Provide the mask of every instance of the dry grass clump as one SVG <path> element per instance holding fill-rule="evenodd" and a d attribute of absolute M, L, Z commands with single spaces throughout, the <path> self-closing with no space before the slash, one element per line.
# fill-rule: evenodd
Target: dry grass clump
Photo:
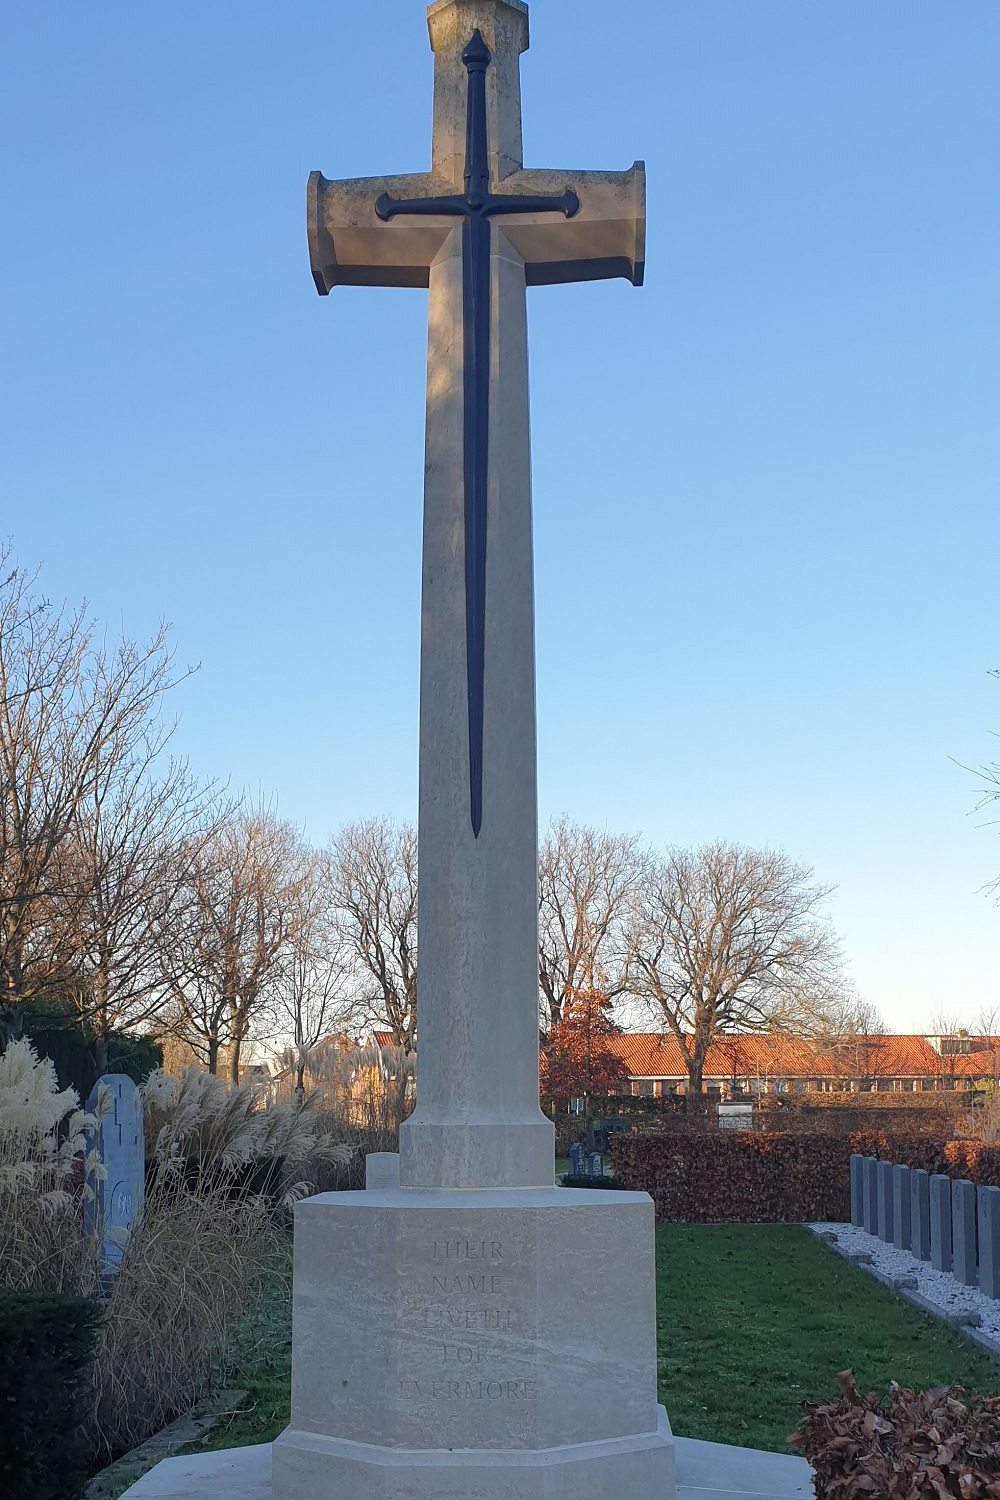
<path fill-rule="evenodd" d="M 188 1190 L 179 1179 L 166 1174 L 157 1179 L 147 1197 L 140 1229 L 131 1235 L 118 1274 L 110 1288 L 95 1372 L 94 1404 L 97 1457 L 105 1461 L 139 1443 L 194 1404 L 212 1386 L 225 1380 L 227 1371 L 252 1339 L 264 1304 L 287 1293 L 287 1240 L 260 1195 L 234 1199 L 225 1188 Z"/>
<path fill-rule="evenodd" d="M 311 1097 L 329 1135 L 350 1153 L 349 1168 L 317 1173 L 319 1189 L 350 1186 L 361 1187 L 364 1183 L 364 1158 L 368 1153 L 399 1151 L 399 1126 L 413 1109 L 415 1058 L 398 1047 L 371 1045 L 345 1049 L 329 1042 L 310 1048 L 304 1070 Z M 282 1060 L 287 1069 L 277 1082 L 278 1097 L 285 1097 L 292 1089 L 297 1055 L 292 1048 Z"/>
<path fill-rule="evenodd" d="M 96 1462 L 105 1461 L 148 1437 L 203 1396 L 269 1323 L 263 1309 L 288 1292 L 288 1206 L 310 1190 L 317 1171 L 333 1164 L 345 1169 L 354 1151 L 327 1129 L 315 1098 L 266 1105 L 254 1083 L 233 1087 L 190 1068 L 178 1080 L 156 1072 L 142 1089 L 147 1131 L 147 1181 L 143 1212 L 131 1231 L 118 1274 L 105 1290 L 98 1284 L 96 1247 L 83 1232 L 85 1130 L 97 1123 L 78 1109 L 74 1091 L 59 1091 L 54 1068 L 25 1042 L 17 1042 L 0 1057 L 0 1287 L 104 1296 L 104 1313 L 94 1371 L 92 1439 Z"/>
<path fill-rule="evenodd" d="M 918 1393 L 892 1385 L 889 1402 L 881 1403 L 873 1392 L 863 1396 L 857 1391 L 851 1370 L 837 1376 L 843 1396 L 837 1402 L 803 1403 L 804 1419 L 789 1441 L 802 1447 L 814 1470 L 816 1500 L 985 1500 L 1000 1498 L 1000 1397 L 969 1396 L 959 1388 L 930 1390 Z"/>
<path fill-rule="evenodd" d="M 95 1124 L 94 1118 L 79 1109 L 79 1097 L 71 1088 L 60 1092 L 53 1063 L 40 1058 L 26 1039 L 12 1042 L 0 1056 L 0 1289 L 76 1293 L 87 1289 L 94 1272 L 94 1258 L 84 1240 L 82 1224 L 82 1163 L 86 1149 L 86 1129 Z"/>

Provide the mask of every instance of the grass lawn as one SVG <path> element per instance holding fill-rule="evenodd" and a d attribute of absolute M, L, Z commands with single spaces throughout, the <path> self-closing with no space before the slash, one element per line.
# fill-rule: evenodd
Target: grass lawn
<path fill-rule="evenodd" d="M 796 1225 L 659 1225 L 657 1231 L 658 1390 L 676 1433 L 744 1446 L 780 1450 L 797 1425 L 799 1401 L 837 1395 L 836 1373 L 853 1367 L 860 1388 L 884 1390 L 892 1378 L 905 1387 L 959 1384 L 991 1393 L 1000 1389 L 1000 1369 L 969 1341 L 899 1299 L 867 1273 L 850 1264 Z"/>
<path fill-rule="evenodd" d="M 797 1426 L 799 1401 L 837 1394 L 835 1374 L 850 1366 L 863 1389 L 885 1388 L 891 1379 L 914 1387 L 957 1383 L 991 1393 L 1000 1389 L 1000 1369 L 967 1340 L 914 1309 L 796 1225 L 662 1225 L 657 1228 L 658 1391 L 678 1434 L 758 1448 L 787 1450 L 785 1439 Z M 222 1448 L 272 1440 L 288 1422 L 290 1370 L 290 1309 L 285 1294 L 279 1291 L 253 1355 L 227 1382 L 250 1393 L 246 1411 L 212 1433 L 203 1447 Z"/>

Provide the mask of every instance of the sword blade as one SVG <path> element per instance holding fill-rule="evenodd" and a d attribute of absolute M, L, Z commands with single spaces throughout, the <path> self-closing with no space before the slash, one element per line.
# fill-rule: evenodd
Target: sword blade
<path fill-rule="evenodd" d="M 483 759 L 484 737 L 486 589 L 489 466 L 489 406 L 491 347 L 491 226 L 485 215 L 469 214 L 463 226 L 464 293 L 463 298 L 464 345 L 464 487 L 466 618 L 467 644 L 467 692 L 469 729 L 470 811 L 474 837 L 480 836 L 483 812 Z"/>

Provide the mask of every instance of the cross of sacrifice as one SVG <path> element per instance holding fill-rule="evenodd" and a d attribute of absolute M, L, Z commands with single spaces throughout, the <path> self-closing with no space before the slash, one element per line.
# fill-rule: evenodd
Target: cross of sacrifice
<path fill-rule="evenodd" d="M 619 277 L 640 286 L 644 271 L 645 175 L 641 162 L 627 172 L 526 170 L 522 161 L 519 57 L 528 48 L 528 7 L 519 0 L 439 0 L 427 12 L 435 65 L 432 170 L 428 173 L 335 182 L 313 172 L 308 186 L 308 228 L 312 274 L 322 296 L 338 285 L 430 288 L 422 606 L 419 844 L 420 848 L 419 1085 L 417 1110 L 401 1138 L 403 1177 L 414 1185 L 469 1185 L 477 1173 L 500 1186 L 551 1182 L 551 1127 L 537 1108 L 537 846 L 533 596 L 526 287 Z"/>

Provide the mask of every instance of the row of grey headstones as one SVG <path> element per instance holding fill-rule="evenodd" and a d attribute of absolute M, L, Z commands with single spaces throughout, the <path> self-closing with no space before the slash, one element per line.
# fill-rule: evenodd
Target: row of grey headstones
<path fill-rule="evenodd" d="M 604 1173 L 603 1157 L 596 1151 L 586 1155 L 581 1142 L 574 1142 L 570 1147 L 568 1155 L 570 1174 L 577 1176 L 586 1175 L 590 1177 L 602 1177 Z"/>
<path fill-rule="evenodd" d="M 86 1111 L 95 1117 L 96 1125 L 88 1130 L 84 1198 L 84 1234 L 96 1238 L 97 1272 L 105 1290 L 120 1268 L 131 1227 L 143 1208 L 145 1184 L 145 1159 L 142 1099 L 133 1080 L 125 1075 L 103 1075 L 95 1084 L 86 1103 Z"/>
<path fill-rule="evenodd" d="M 951 1272 L 959 1282 L 980 1288 L 986 1295 L 1000 1300 L 1000 1187 L 977 1187 L 974 1183 L 854 1153 L 850 1159 L 851 1223 L 926 1262 L 941 1272 Z"/>

